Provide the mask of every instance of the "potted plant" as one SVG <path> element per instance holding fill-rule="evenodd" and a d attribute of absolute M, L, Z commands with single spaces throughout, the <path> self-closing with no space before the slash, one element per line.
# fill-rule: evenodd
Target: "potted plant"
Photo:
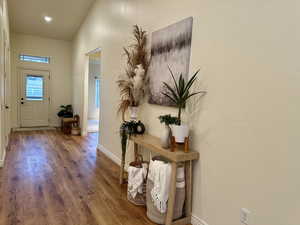
<path fill-rule="evenodd" d="M 130 116 L 131 120 L 137 120 L 138 107 L 142 102 L 146 94 L 147 86 L 148 82 L 147 74 L 147 70 L 149 66 L 149 59 L 147 47 L 147 36 L 146 31 L 143 30 L 136 25 L 135 24 L 133 32 L 135 42 L 127 48 L 124 48 L 124 52 L 127 58 L 127 66 L 124 74 L 122 74 L 117 83 L 120 90 L 120 94 L 121 100 L 119 106 L 118 112 L 122 114 L 123 121 L 125 121 L 125 113 L 129 108 L 130 112 Z"/>
<path fill-rule="evenodd" d="M 73 110 L 72 105 L 62 105 L 60 106 L 60 110 L 57 114 L 58 117 L 67 118 L 72 118 L 73 116 Z"/>
<path fill-rule="evenodd" d="M 170 144 L 170 136 L 171 132 L 170 125 L 172 125 L 178 123 L 178 121 L 177 117 L 172 116 L 169 114 L 167 115 L 163 115 L 159 116 L 160 123 L 164 124 L 164 129 L 162 130 L 160 138 L 161 138 L 161 144 L 163 148 L 169 148 Z"/>
<path fill-rule="evenodd" d="M 120 129 L 121 144 L 122 152 L 121 168 L 120 177 L 120 184 L 123 184 L 123 179 L 125 160 L 126 153 L 127 147 L 127 143 L 128 137 L 134 133 L 134 124 L 131 120 L 130 122 L 125 121 L 121 124 Z"/>
<path fill-rule="evenodd" d="M 172 135 L 175 137 L 175 141 L 178 143 L 184 143 L 185 137 L 188 137 L 189 129 L 187 125 L 183 124 L 182 123 L 181 119 L 182 109 L 185 108 L 187 100 L 193 96 L 197 95 L 202 93 L 202 94 L 206 93 L 205 91 L 201 91 L 190 93 L 190 90 L 197 78 L 197 74 L 198 74 L 200 70 L 196 71 L 196 73 L 186 82 L 181 73 L 177 82 L 172 71 L 169 66 L 170 75 L 171 74 L 174 85 L 173 87 L 164 81 L 163 84 L 167 91 L 162 93 L 164 95 L 168 98 L 175 104 L 178 109 L 177 121 L 176 124 L 170 126 L 172 131 Z"/>

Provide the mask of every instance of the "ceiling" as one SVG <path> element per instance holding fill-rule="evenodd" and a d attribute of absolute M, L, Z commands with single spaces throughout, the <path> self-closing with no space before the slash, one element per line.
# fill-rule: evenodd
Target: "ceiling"
<path fill-rule="evenodd" d="M 87 14 L 94 0 L 8 0 L 8 7 L 10 23 L 10 27 L 13 32 L 34 35 L 56 39 L 71 40 L 76 33 Z M 48 24 L 44 21 L 43 17 L 47 15 L 53 17 L 53 21 Z"/>

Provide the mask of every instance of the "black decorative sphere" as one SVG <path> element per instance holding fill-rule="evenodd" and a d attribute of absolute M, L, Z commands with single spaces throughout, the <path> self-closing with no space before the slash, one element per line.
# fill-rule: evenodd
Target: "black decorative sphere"
<path fill-rule="evenodd" d="M 144 124 L 140 121 L 138 121 L 135 125 L 134 133 L 139 134 L 144 134 L 145 132 L 145 128 Z"/>

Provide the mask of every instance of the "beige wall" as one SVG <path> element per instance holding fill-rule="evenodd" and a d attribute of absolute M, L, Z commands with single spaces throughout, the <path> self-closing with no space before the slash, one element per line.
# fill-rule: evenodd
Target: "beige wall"
<path fill-rule="evenodd" d="M 105 110 L 100 110 L 100 119 L 102 124 L 101 131 L 104 134 L 101 137 L 101 143 L 110 149 L 114 149 L 117 155 L 119 146 L 116 142 L 120 123 L 115 116 L 119 98 L 118 95 L 118 90 L 115 84 L 116 79 L 122 68 L 123 61 L 121 54 L 122 47 L 130 37 L 130 32 L 131 28 L 128 24 L 128 20 L 133 20 L 133 14 L 130 14 L 131 18 L 128 18 L 128 13 L 123 13 L 121 16 L 122 20 L 120 22 L 120 13 L 122 13 L 120 6 L 125 4 L 121 1 L 103 1 L 105 2 L 96 1 L 95 5 L 91 9 L 89 15 L 85 21 L 73 43 L 73 102 L 75 111 L 80 114 L 82 119 L 83 110 L 81 106 L 83 102 L 84 96 L 83 88 L 85 84 L 84 74 L 86 73 L 86 67 L 88 58 L 85 54 L 97 48 L 101 47 L 101 80 L 100 84 L 101 96 L 100 100 L 101 106 L 105 106 Z M 105 129 L 105 135 L 103 132 Z"/>
<path fill-rule="evenodd" d="M 9 20 L 8 13 L 7 0 L 0 0 L 0 2 L 2 9 L 3 14 L 2 12 L 3 29 L 5 30 L 5 31 L 8 38 L 9 41 L 9 35 L 10 37 L 9 30 L 10 32 L 9 25 Z"/>
<path fill-rule="evenodd" d="M 195 175 L 193 205 L 193 214 L 211 225 L 239 225 L 240 208 L 244 207 L 249 209 L 252 213 L 250 217 L 251 224 L 262 225 L 293 225 L 298 224 L 300 205 L 299 197 L 300 183 L 298 172 L 300 168 L 299 137 L 299 86 L 300 80 L 299 47 L 300 33 L 297 29 L 300 17 L 298 10 L 300 6 L 299 1 L 227 1 L 201 0 L 172 1 L 146 0 L 132 1 L 118 0 L 114 1 L 103 0 L 96 1 L 73 43 L 74 51 L 73 60 L 74 91 L 78 94 L 73 100 L 77 111 L 81 112 L 80 106 L 83 97 L 82 86 L 85 62 L 85 53 L 100 46 L 102 50 L 102 68 L 100 126 L 100 144 L 117 157 L 121 155 L 118 132 L 120 121 L 116 120 L 116 111 L 119 97 L 115 81 L 123 68 L 122 48 L 129 41 L 132 25 L 139 24 L 150 33 L 189 16 L 194 16 L 194 22 L 191 63 L 191 72 L 201 67 L 202 85 L 209 93 L 201 100 L 200 112 L 192 117 L 192 145 L 201 155 L 201 159 L 194 166 Z M 141 119 L 146 125 L 149 133 L 159 135 L 161 126 L 157 118 L 161 113 L 176 113 L 170 108 L 145 104 L 141 113 Z"/>
<path fill-rule="evenodd" d="M 72 80 L 71 73 L 72 49 L 71 42 L 51 39 L 34 36 L 12 33 L 12 53 L 11 57 L 12 65 L 12 74 L 13 78 L 12 82 L 14 85 L 12 96 L 12 122 L 13 127 L 19 127 L 18 89 L 17 84 L 19 75 L 18 70 L 20 68 L 25 68 L 35 70 L 46 70 L 50 71 L 51 78 L 50 81 L 50 91 L 51 101 L 49 111 L 50 126 L 60 126 L 59 119 L 56 114 L 59 110 L 59 106 L 63 104 L 71 104 L 72 100 L 71 95 Z M 19 54 L 25 54 L 37 56 L 50 56 L 50 64 L 22 62 L 19 59 Z"/>

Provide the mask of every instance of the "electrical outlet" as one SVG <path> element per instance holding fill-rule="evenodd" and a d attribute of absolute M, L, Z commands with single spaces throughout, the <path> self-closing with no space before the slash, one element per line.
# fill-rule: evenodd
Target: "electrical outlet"
<path fill-rule="evenodd" d="M 240 218 L 240 222 L 244 225 L 250 225 L 249 221 L 249 217 L 251 212 L 247 209 L 246 208 L 242 208 L 241 211 Z"/>

